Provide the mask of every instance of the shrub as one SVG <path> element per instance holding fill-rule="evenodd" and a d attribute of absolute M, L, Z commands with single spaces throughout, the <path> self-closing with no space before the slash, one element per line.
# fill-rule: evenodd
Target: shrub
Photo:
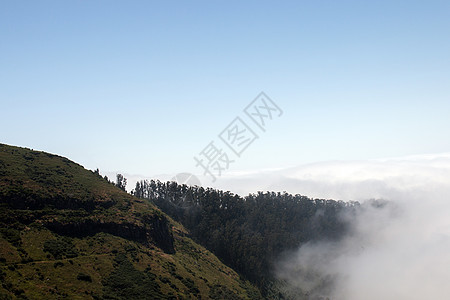
<path fill-rule="evenodd" d="M 209 294 L 209 298 L 214 299 L 225 299 L 236 300 L 241 299 L 238 295 L 231 290 L 225 286 L 219 285 L 214 285 L 210 290 Z"/>
<path fill-rule="evenodd" d="M 146 273 L 135 269 L 133 265 L 124 254 L 119 254 L 115 260 L 116 265 L 114 271 L 108 277 L 103 280 L 104 290 L 104 298 L 107 299 L 156 299 L 165 299 L 164 295 L 161 293 L 160 288 L 155 279 L 155 275 L 149 272 Z"/>
<path fill-rule="evenodd" d="M 91 276 L 83 273 L 79 273 L 77 276 L 77 279 L 81 281 L 92 282 L 92 280 Z"/>
<path fill-rule="evenodd" d="M 189 289 L 189 292 L 195 295 L 199 293 L 200 292 L 196 286 L 193 280 L 189 278 L 184 278 L 181 280 L 184 285 Z"/>
<path fill-rule="evenodd" d="M 73 258 L 78 256 L 78 253 L 74 246 L 72 242 L 69 238 L 60 238 L 53 240 L 49 240 L 44 243 L 44 247 L 43 250 L 52 254 L 55 259 L 69 258 Z"/>
<path fill-rule="evenodd" d="M 10 228 L 0 228 L 0 232 L 3 237 L 9 242 L 16 247 L 20 245 L 21 243 L 20 231 Z"/>

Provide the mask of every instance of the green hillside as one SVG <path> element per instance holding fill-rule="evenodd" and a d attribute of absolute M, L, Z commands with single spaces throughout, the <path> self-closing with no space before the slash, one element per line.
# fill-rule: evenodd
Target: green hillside
<path fill-rule="evenodd" d="M 257 289 L 240 278 L 238 274 L 222 263 L 211 253 L 191 240 L 183 227 L 168 217 L 145 199 L 138 199 L 126 193 L 99 175 L 65 158 L 42 152 L 0 144 L 0 299 L 205 299 L 254 299 L 260 297 Z"/>

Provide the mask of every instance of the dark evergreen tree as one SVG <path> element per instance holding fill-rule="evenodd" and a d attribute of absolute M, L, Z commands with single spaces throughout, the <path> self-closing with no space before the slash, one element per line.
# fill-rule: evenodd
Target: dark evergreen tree
<path fill-rule="evenodd" d="M 124 191 L 125 191 L 126 186 L 127 182 L 127 179 L 121 174 L 117 174 L 116 179 L 116 186 L 118 187 Z"/>
<path fill-rule="evenodd" d="M 171 182 L 149 181 L 145 180 L 137 183 L 134 192 L 136 196 L 148 199 L 153 202 L 166 213 L 189 229 L 192 238 L 213 252 L 222 260 L 263 289 L 271 284 L 274 279 L 272 271 L 272 264 L 283 252 L 297 249 L 302 244 L 312 240 L 325 239 L 339 239 L 346 231 L 347 225 L 339 216 L 344 211 L 353 210 L 358 204 L 339 201 L 316 199 L 311 199 L 305 196 L 271 192 L 251 194 L 245 197 L 241 197 L 232 193 L 197 186 L 192 187 Z"/>

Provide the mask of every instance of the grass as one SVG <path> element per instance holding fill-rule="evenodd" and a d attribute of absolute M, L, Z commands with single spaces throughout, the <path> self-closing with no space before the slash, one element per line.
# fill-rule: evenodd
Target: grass
<path fill-rule="evenodd" d="M 63 157 L 0 144 L 0 276 L 1 280 L 0 299 L 40 299 L 59 298 L 82 299 L 180 299 L 215 298 L 222 299 L 224 294 L 234 295 L 239 299 L 254 299 L 259 297 L 259 291 L 247 282 L 242 282 L 238 274 L 223 264 L 211 253 L 187 237 L 187 231 L 148 202 L 137 199 L 119 189 L 93 172 Z M 130 226 L 151 235 L 154 220 L 166 220 L 168 228 L 166 239 L 173 239 L 175 252 L 166 252 L 150 237 L 147 242 L 134 238 L 132 233 L 122 234 Z M 95 224 L 109 224 L 118 230 L 110 230 L 104 225 L 101 230 L 87 232 L 87 220 Z M 56 226 L 68 226 L 80 231 L 75 234 L 59 230 Z"/>

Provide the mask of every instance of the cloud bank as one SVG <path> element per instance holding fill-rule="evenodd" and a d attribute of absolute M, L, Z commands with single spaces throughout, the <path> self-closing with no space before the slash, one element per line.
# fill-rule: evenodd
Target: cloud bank
<path fill-rule="evenodd" d="M 324 162 L 305 165 L 293 168 L 258 172 L 250 172 L 246 174 L 227 174 L 219 179 L 215 185 L 218 188 L 228 190 L 243 195 L 260 190 L 267 191 L 286 191 L 293 194 L 297 193 L 311 197 L 361 201 L 366 199 L 377 198 L 403 200 L 411 194 L 418 195 L 440 194 L 444 191 L 450 191 L 449 177 L 450 173 L 450 152 L 449 154 L 414 156 L 399 158 L 363 161 L 346 161 Z"/>
<path fill-rule="evenodd" d="M 297 299 L 376 300 L 450 299 L 450 191 L 450 154 L 441 154 L 379 160 L 317 163 L 289 169 L 247 174 L 227 179 L 217 185 L 221 188 L 233 187 L 235 192 L 246 193 L 258 190 L 274 190 L 298 193 L 312 197 L 359 201 L 364 204 L 358 214 L 341 216 L 350 223 L 352 229 L 349 235 L 337 242 L 323 241 L 304 245 L 297 251 L 286 255 L 275 264 L 278 277 L 286 283 L 286 289 Z M 389 201 L 388 205 L 376 207 L 370 204 L 369 199 L 383 199 Z"/>
<path fill-rule="evenodd" d="M 337 242 L 323 241 L 304 245 L 297 251 L 282 258 L 276 265 L 279 278 L 284 281 L 294 298 L 301 299 L 370 300 L 429 299 L 450 299 L 450 285 L 448 281 L 450 277 L 450 155 L 423 156 L 367 161 L 318 163 L 291 169 L 275 171 L 255 176 L 245 175 L 247 185 L 239 186 L 243 190 L 250 187 L 253 191 L 258 184 L 265 190 L 282 190 L 314 197 L 361 201 L 365 203 L 359 214 L 343 216 L 351 225 L 351 233 L 343 239 Z M 376 208 L 365 201 L 370 199 L 383 199 L 389 201 L 388 205 Z"/>
<path fill-rule="evenodd" d="M 228 173 L 218 179 L 212 186 L 242 195 L 259 191 L 286 191 L 293 194 L 302 194 L 310 197 L 349 201 L 354 200 L 364 204 L 358 214 L 341 216 L 351 225 L 351 233 L 338 242 L 323 241 L 304 245 L 299 249 L 280 258 L 275 264 L 278 277 L 286 284 L 285 288 L 296 299 L 369 300 L 397 300 L 450 299 L 450 193 L 450 154 L 442 154 L 364 161 L 342 161 L 315 163 L 294 168 L 235 174 Z M 381 207 L 374 207 L 368 203 L 370 199 L 383 199 L 390 203 Z M 168 180 L 170 176 L 166 176 L 163 180 Z M 200 176 L 201 182 L 207 182 Z"/>

